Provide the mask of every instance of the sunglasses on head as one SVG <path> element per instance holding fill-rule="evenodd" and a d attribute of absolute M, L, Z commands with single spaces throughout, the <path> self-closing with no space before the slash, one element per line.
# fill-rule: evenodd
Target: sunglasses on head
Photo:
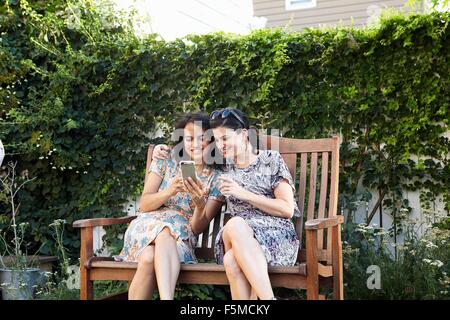
<path fill-rule="evenodd" d="M 225 108 L 223 109 L 217 110 L 212 112 L 210 116 L 211 121 L 212 120 L 216 119 L 220 117 L 220 118 L 224 119 L 232 115 L 243 125 L 243 128 L 246 128 L 246 125 L 244 121 L 241 117 L 234 109 L 230 108 Z"/>

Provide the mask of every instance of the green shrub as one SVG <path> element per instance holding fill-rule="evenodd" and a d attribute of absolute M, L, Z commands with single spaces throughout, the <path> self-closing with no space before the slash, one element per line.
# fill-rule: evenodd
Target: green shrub
<path fill-rule="evenodd" d="M 365 225 L 347 224 L 344 233 L 344 267 L 345 299 L 450 299 L 450 231 L 438 227 L 427 221 L 419 222 L 415 220 L 411 220 L 406 223 L 405 239 L 402 244 L 389 243 L 387 234 L 382 229 Z M 367 285 L 368 274 L 367 269 L 371 265 L 379 266 L 381 274 L 381 289 L 369 289 Z M 418 230 L 422 227 L 427 229 L 421 236 Z"/>

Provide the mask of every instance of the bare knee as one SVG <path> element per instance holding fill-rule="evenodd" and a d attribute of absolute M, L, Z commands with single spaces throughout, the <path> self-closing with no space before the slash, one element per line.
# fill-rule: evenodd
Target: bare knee
<path fill-rule="evenodd" d="M 144 249 L 139 257 L 139 263 L 140 265 L 149 266 L 153 266 L 154 260 L 154 247 L 155 246 L 151 245 L 149 246 L 148 246 Z"/>
<path fill-rule="evenodd" d="M 232 250 L 229 250 L 224 254 L 223 261 L 224 266 L 227 274 L 233 277 L 237 277 L 242 272 L 240 267 L 235 258 Z"/>
<path fill-rule="evenodd" d="M 253 237 L 253 233 L 251 229 L 242 217 L 234 217 L 227 222 L 224 228 L 223 235 L 223 236 L 231 241 L 233 241 L 241 239 L 245 239 L 249 237 Z"/>
<path fill-rule="evenodd" d="M 167 227 L 165 227 L 158 235 L 155 240 L 155 242 L 163 241 L 167 241 L 174 240 L 174 238 L 171 233 L 169 228 Z"/>

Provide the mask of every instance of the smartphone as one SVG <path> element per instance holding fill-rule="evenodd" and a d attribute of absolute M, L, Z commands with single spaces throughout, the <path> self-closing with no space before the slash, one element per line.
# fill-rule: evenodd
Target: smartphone
<path fill-rule="evenodd" d="M 180 164 L 182 176 L 185 181 L 188 177 L 192 178 L 193 180 L 197 180 L 195 165 L 194 161 L 180 161 Z"/>

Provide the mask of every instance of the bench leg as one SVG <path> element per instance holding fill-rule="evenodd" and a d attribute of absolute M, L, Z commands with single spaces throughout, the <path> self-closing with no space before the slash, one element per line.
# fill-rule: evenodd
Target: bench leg
<path fill-rule="evenodd" d="M 81 229 L 80 257 L 80 300 L 94 300 L 93 287 L 93 283 L 90 279 L 90 274 L 89 270 L 85 266 L 85 262 L 93 256 L 93 227 L 85 227 Z"/>
<path fill-rule="evenodd" d="M 307 255 L 306 259 L 307 267 L 306 271 L 307 275 L 307 300 L 319 300 L 319 284 L 318 269 L 317 246 L 317 230 L 306 230 L 306 247 Z"/>
<path fill-rule="evenodd" d="M 343 283 L 343 267 L 342 254 L 341 231 L 341 225 L 338 225 L 332 228 L 332 258 L 333 280 L 333 298 L 336 300 L 344 300 Z"/>
<path fill-rule="evenodd" d="M 92 300 L 94 299 L 93 288 L 93 281 L 88 280 L 89 276 L 89 271 L 85 269 L 87 268 L 82 267 L 82 269 L 80 269 L 80 300 Z"/>

